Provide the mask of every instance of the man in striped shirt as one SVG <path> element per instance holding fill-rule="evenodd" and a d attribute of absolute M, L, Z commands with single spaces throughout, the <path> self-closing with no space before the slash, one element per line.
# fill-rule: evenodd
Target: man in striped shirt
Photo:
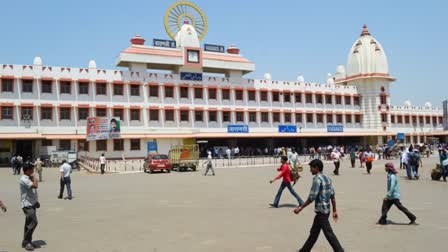
<path fill-rule="evenodd" d="M 306 207 L 314 201 L 315 201 L 315 210 L 316 214 L 308 239 L 299 251 L 302 252 L 309 252 L 312 248 L 317 240 L 321 229 L 334 251 L 339 252 L 344 251 L 332 229 L 328 219 L 330 214 L 330 200 L 333 207 L 333 218 L 336 223 L 338 219 L 338 215 L 336 205 L 335 192 L 330 178 L 322 174 L 323 169 L 323 165 L 322 161 L 315 159 L 309 163 L 312 175 L 314 175 L 312 187 L 307 201 L 302 205 L 295 208 L 293 213 L 298 214 Z"/>

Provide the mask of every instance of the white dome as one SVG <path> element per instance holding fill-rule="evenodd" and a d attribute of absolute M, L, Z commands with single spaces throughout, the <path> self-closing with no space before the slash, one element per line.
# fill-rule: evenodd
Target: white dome
<path fill-rule="evenodd" d="M 38 66 L 42 65 L 42 59 L 40 57 L 36 56 L 33 61 L 33 65 L 40 65 Z"/>
<path fill-rule="evenodd" d="M 97 67 L 96 62 L 94 60 L 90 60 L 88 65 L 89 69 L 96 69 Z"/>
<path fill-rule="evenodd" d="M 338 67 L 337 65 L 336 73 L 341 74 L 345 74 L 346 73 L 345 68 L 343 65 L 339 65 Z"/>
<path fill-rule="evenodd" d="M 304 83 L 305 82 L 304 77 L 303 75 L 299 75 L 297 78 L 297 82 L 302 83 Z"/>
<path fill-rule="evenodd" d="M 272 80 L 272 77 L 270 73 L 265 73 L 264 75 L 264 79 L 267 80 Z"/>
<path fill-rule="evenodd" d="M 432 104 L 430 102 L 426 102 L 424 106 L 426 107 L 424 108 L 432 108 Z"/>
<path fill-rule="evenodd" d="M 404 103 L 404 106 L 409 107 L 413 106 L 412 105 L 411 101 L 410 100 L 406 100 Z"/>
<path fill-rule="evenodd" d="M 200 46 L 199 38 L 197 33 L 194 27 L 187 22 L 185 23 L 184 23 L 179 31 L 176 35 L 176 43 L 177 47 L 190 47 L 199 48 Z"/>
<path fill-rule="evenodd" d="M 357 39 L 350 50 L 348 57 L 347 70 L 347 77 L 354 76 L 361 74 L 389 74 L 387 57 L 383 48 L 379 42 L 370 34 L 366 26 L 364 25 L 360 38 Z"/>

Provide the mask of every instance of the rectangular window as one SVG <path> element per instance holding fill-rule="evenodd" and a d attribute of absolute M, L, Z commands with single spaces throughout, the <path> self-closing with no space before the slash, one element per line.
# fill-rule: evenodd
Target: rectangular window
<path fill-rule="evenodd" d="M 131 121 L 140 121 L 140 109 L 130 109 L 130 115 Z"/>
<path fill-rule="evenodd" d="M 198 122 L 202 122 L 203 120 L 203 111 L 201 110 L 197 110 L 199 111 L 195 111 L 195 121 Z"/>
<path fill-rule="evenodd" d="M 80 82 L 79 85 L 79 94 L 83 94 L 88 95 L 89 93 L 89 83 L 87 82 Z"/>
<path fill-rule="evenodd" d="M 149 96 L 152 97 L 159 97 L 159 86 L 153 85 L 152 84 L 149 88 Z"/>
<path fill-rule="evenodd" d="M 292 121 L 291 117 L 291 113 L 284 113 L 284 122 L 287 123 L 291 123 Z"/>
<path fill-rule="evenodd" d="M 351 97 L 349 96 L 345 96 L 344 100 L 345 99 L 344 103 L 345 101 L 345 105 L 351 105 Z"/>
<path fill-rule="evenodd" d="M 291 100 L 291 94 L 288 92 L 284 92 L 283 95 L 283 99 L 285 103 L 287 102 L 288 104 Z"/>
<path fill-rule="evenodd" d="M 381 95 L 380 98 L 380 102 L 382 105 L 386 105 L 387 103 L 387 96 L 383 95 Z"/>
<path fill-rule="evenodd" d="M 174 121 L 174 110 L 165 110 L 165 121 Z"/>
<path fill-rule="evenodd" d="M 30 119 L 31 121 L 33 118 L 33 107 L 21 107 L 21 119 L 24 120 L 25 118 L 25 117 Z"/>
<path fill-rule="evenodd" d="M 338 95 L 334 97 L 336 98 L 336 104 L 339 105 L 343 104 L 342 103 L 342 96 Z"/>
<path fill-rule="evenodd" d="M 236 121 L 239 122 L 244 122 L 244 113 L 242 112 L 236 112 Z"/>
<path fill-rule="evenodd" d="M 195 99 L 203 99 L 203 89 L 201 88 L 196 88 L 194 89 Z"/>
<path fill-rule="evenodd" d="M 300 93 L 296 93 L 294 94 L 295 96 L 295 103 L 301 103 L 302 101 L 302 94 Z"/>
<path fill-rule="evenodd" d="M 188 122 L 189 120 L 189 111 L 187 110 L 181 110 L 180 113 L 180 118 L 182 122 Z"/>
<path fill-rule="evenodd" d="M 313 123 L 313 114 L 307 113 L 306 116 L 306 122 L 309 123 Z"/>
<path fill-rule="evenodd" d="M 167 86 L 163 87 L 165 88 L 165 98 L 174 98 L 174 87 L 172 86 Z"/>
<path fill-rule="evenodd" d="M 154 109 L 150 109 L 149 114 L 149 118 L 150 116 L 149 120 L 152 121 L 159 121 L 159 110 Z"/>
<path fill-rule="evenodd" d="M 426 124 L 430 124 L 431 122 L 431 120 L 429 116 L 426 116 L 425 122 Z"/>
<path fill-rule="evenodd" d="M 257 116 L 256 112 L 249 112 L 249 122 L 257 122 Z"/>
<path fill-rule="evenodd" d="M 360 98 L 357 96 L 355 96 L 353 100 L 354 100 L 354 104 L 355 106 L 359 106 L 360 104 Z"/>
<path fill-rule="evenodd" d="M 439 121 L 438 119 L 439 123 L 440 124 L 442 125 L 443 123 L 443 117 L 438 117 Z"/>
<path fill-rule="evenodd" d="M 13 81 L 15 80 L 11 79 L 1 79 L 1 84 L 2 92 L 13 92 Z"/>
<path fill-rule="evenodd" d="M 96 116 L 99 117 L 105 117 L 107 116 L 107 112 L 106 108 L 96 108 Z"/>
<path fill-rule="evenodd" d="M 419 118 L 419 124 L 422 125 L 424 124 L 424 118 L 425 117 L 421 116 Z"/>
<path fill-rule="evenodd" d="M 58 119 L 63 120 L 71 120 L 71 108 L 68 108 L 63 107 L 59 108 L 60 110 L 60 118 Z"/>
<path fill-rule="evenodd" d="M 113 95 L 118 96 L 123 96 L 123 84 L 113 84 Z"/>
<path fill-rule="evenodd" d="M 61 81 L 60 84 L 60 94 L 71 94 L 71 82 L 69 81 Z"/>
<path fill-rule="evenodd" d="M 242 101 L 243 101 L 243 90 L 235 90 L 235 100 Z"/>
<path fill-rule="evenodd" d="M 261 121 L 264 122 L 268 123 L 269 121 L 269 113 L 267 112 L 261 112 Z"/>
<path fill-rule="evenodd" d="M 275 102 L 279 102 L 279 92 L 272 92 L 272 101 Z"/>
<path fill-rule="evenodd" d="M 87 118 L 88 116 L 89 118 L 89 108 L 78 108 L 78 116 L 79 120 L 86 120 Z"/>
<path fill-rule="evenodd" d="M 45 139 L 43 140 L 42 141 L 42 146 L 47 147 L 48 146 L 52 146 L 53 145 L 53 141 L 51 140 Z"/>
<path fill-rule="evenodd" d="M 383 123 L 386 123 L 387 121 L 387 114 L 381 114 L 381 118 Z"/>
<path fill-rule="evenodd" d="M 343 124 L 343 115 L 341 114 L 337 114 L 336 117 L 337 123 L 341 124 L 342 122 Z"/>
<path fill-rule="evenodd" d="M 41 120 L 52 120 L 52 107 L 41 107 Z"/>
<path fill-rule="evenodd" d="M 249 90 L 248 93 L 248 100 L 251 101 L 256 101 L 256 92 L 253 90 Z"/>
<path fill-rule="evenodd" d="M 302 123 L 302 114 L 300 113 L 296 113 L 295 116 L 296 125 L 298 123 Z"/>
<path fill-rule="evenodd" d="M 139 151 L 140 149 L 140 139 L 130 139 L 130 150 L 133 151 Z"/>
<path fill-rule="evenodd" d="M 22 80 L 22 92 L 25 93 L 32 93 L 33 91 L 33 80 Z"/>
<path fill-rule="evenodd" d="M 222 89 L 222 100 L 230 100 L 230 90 L 228 89 Z"/>
<path fill-rule="evenodd" d="M 42 91 L 40 92 L 45 93 L 50 93 L 51 95 L 52 91 L 52 81 L 50 80 L 42 80 L 41 83 Z"/>
<path fill-rule="evenodd" d="M 327 123 L 328 124 L 332 124 L 333 122 L 333 115 L 332 114 L 328 114 L 326 115 Z"/>
<path fill-rule="evenodd" d="M 391 123 L 394 124 L 396 123 L 396 118 L 395 120 L 396 116 L 395 115 L 391 115 Z"/>
<path fill-rule="evenodd" d="M 280 113 L 278 112 L 273 112 L 273 122 L 276 123 L 280 122 Z"/>
<path fill-rule="evenodd" d="M 313 103 L 312 98 L 312 94 L 307 94 L 305 95 L 306 99 L 306 103 L 309 104 Z"/>
<path fill-rule="evenodd" d="M 208 91 L 208 98 L 210 99 L 214 99 L 215 101 L 217 96 L 217 92 L 216 88 L 209 88 Z"/>
<path fill-rule="evenodd" d="M 316 122 L 319 123 L 323 123 L 323 114 L 316 114 Z"/>
<path fill-rule="evenodd" d="M 230 116 L 230 112 L 228 111 L 223 111 L 222 114 L 223 122 L 230 122 L 231 120 Z"/>
<path fill-rule="evenodd" d="M 361 122 L 361 115 L 355 115 L 355 123 L 356 123 L 360 124 Z"/>
<path fill-rule="evenodd" d="M 346 115 L 346 123 L 352 123 L 352 115 Z"/>
<path fill-rule="evenodd" d="M 399 115 L 398 114 L 397 119 L 398 124 L 402 124 L 403 123 L 403 119 L 402 115 Z M 429 120 L 428 121 L 429 123 Z"/>
<path fill-rule="evenodd" d="M 99 151 L 107 151 L 107 140 L 97 140 L 95 141 L 96 143 L 96 149 L 97 153 Z"/>
<path fill-rule="evenodd" d="M 2 106 L 1 109 L 1 119 L 8 119 L 12 120 L 13 118 L 13 107 L 11 106 Z"/>
<path fill-rule="evenodd" d="M 134 85 L 130 85 L 130 96 L 140 96 L 140 85 L 132 84 Z"/>
<path fill-rule="evenodd" d="M 326 104 L 333 104 L 332 99 L 332 95 L 327 95 L 326 94 L 325 99 Z"/>
<path fill-rule="evenodd" d="M 84 140 L 78 140 L 78 151 L 84 151 L 89 152 L 89 142 L 88 142 Z"/>
<path fill-rule="evenodd" d="M 268 92 L 266 91 L 260 91 L 260 100 L 263 101 L 268 101 Z"/>
<path fill-rule="evenodd" d="M 209 111 L 208 114 L 209 118 L 208 119 L 209 122 L 217 122 L 217 112 L 215 111 Z"/>
<path fill-rule="evenodd" d="M 432 120 L 433 126 L 437 126 L 437 117 L 432 117 Z"/>
<path fill-rule="evenodd" d="M 106 95 L 107 93 L 106 87 L 106 83 L 96 83 L 96 95 Z"/>
<path fill-rule="evenodd" d="M 120 120 L 123 120 L 124 118 L 124 109 L 119 108 L 115 108 L 114 110 L 113 108 L 113 116 L 116 117 L 120 118 Z"/>
<path fill-rule="evenodd" d="M 316 103 L 319 104 L 323 104 L 323 96 L 320 94 L 316 94 Z"/>
<path fill-rule="evenodd" d="M 69 140 L 59 140 L 59 150 L 71 150 L 71 141 Z"/>
<path fill-rule="evenodd" d="M 114 151 L 124 151 L 124 140 L 122 139 L 114 139 L 113 142 L 113 147 Z"/>
<path fill-rule="evenodd" d="M 410 117 L 409 116 L 405 116 L 405 124 L 409 124 L 410 122 Z"/>
<path fill-rule="evenodd" d="M 417 124 L 417 117 L 416 116 L 412 116 L 412 124 Z"/>
<path fill-rule="evenodd" d="M 181 98 L 185 98 L 188 99 L 189 97 L 188 87 L 180 87 L 180 96 Z"/>

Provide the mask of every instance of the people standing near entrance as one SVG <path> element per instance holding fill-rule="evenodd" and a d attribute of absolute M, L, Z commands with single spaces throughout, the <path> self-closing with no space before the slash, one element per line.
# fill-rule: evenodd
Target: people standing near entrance
<path fill-rule="evenodd" d="M 35 161 L 34 165 L 39 177 L 39 182 L 43 182 L 42 181 L 43 176 L 42 178 L 43 166 L 42 168 L 43 162 L 39 159 L 41 158 L 37 158 L 36 163 Z"/>
<path fill-rule="evenodd" d="M 229 161 L 231 158 L 231 150 L 232 149 L 228 148 L 226 150 L 226 155 Z"/>
<path fill-rule="evenodd" d="M 71 178 L 70 176 L 72 168 L 71 165 L 68 164 L 66 160 L 63 160 L 62 163 L 63 163 L 60 167 L 59 172 L 60 170 L 60 192 L 58 198 L 61 199 L 63 198 L 64 187 L 66 186 L 67 188 L 68 199 L 71 200 L 72 198 L 71 182 Z"/>
<path fill-rule="evenodd" d="M 240 152 L 238 145 L 236 148 L 235 146 L 234 153 L 235 157 L 238 157 L 239 156 L 239 152 Z"/>
<path fill-rule="evenodd" d="M 295 208 L 293 213 L 298 214 L 305 208 L 315 200 L 315 212 L 316 214 L 310 232 L 310 234 L 303 247 L 298 251 L 303 252 L 310 252 L 318 238 L 321 230 L 323 231 L 325 236 L 333 249 L 333 251 L 340 252 L 344 251 L 332 229 L 328 219 L 330 214 L 330 200 L 332 206 L 334 222 L 337 222 L 339 217 L 337 211 L 335 193 L 331 179 L 323 174 L 323 163 L 319 160 L 314 160 L 309 163 L 311 173 L 314 177 L 309 197 L 303 205 Z"/>
<path fill-rule="evenodd" d="M 37 187 L 38 189 L 38 181 L 34 174 L 34 168 L 32 164 L 26 163 L 23 167 L 24 174 L 20 180 L 21 206 L 25 216 L 24 237 L 22 243 L 22 247 L 28 251 L 32 251 L 35 249 L 32 243 L 32 237 L 35 230 L 38 224 L 36 209 L 40 207 L 38 200 Z"/>
<path fill-rule="evenodd" d="M 215 176 L 215 172 L 213 168 L 212 160 L 212 156 L 211 151 L 208 151 L 208 154 L 206 162 L 204 163 L 206 166 L 206 170 L 204 174 L 204 176 L 207 176 L 208 171 L 210 170 L 212 171 L 212 175 Z"/>
<path fill-rule="evenodd" d="M 104 155 L 104 153 L 102 153 L 99 159 L 100 163 L 101 174 L 103 175 L 105 171 L 106 159 Z"/>
<path fill-rule="evenodd" d="M 331 158 L 333 162 L 335 167 L 334 172 L 333 170 L 334 175 L 339 175 L 340 162 L 341 156 L 340 152 L 335 148 L 334 148 L 332 153 L 331 154 Z"/>
<path fill-rule="evenodd" d="M 387 173 L 387 192 L 386 196 L 383 201 L 382 208 L 381 212 L 382 212 L 381 218 L 379 219 L 378 224 L 384 225 L 387 224 L 387 214 L 390 209 L 393 204 L 409 218 L 410 222 L 409 224 L 414 224 L 417 219 L 415 215 L 411 213 L 408 209 L 403 206 L 400 201 L 400 192 L 397 175 L 396 176 L 397 172 L 394 167 L 393 163 L 389 162 L 385 164 L 385 170 Z"/>
<path fill-rule="evenodd" d="M 372 168 L 374 160 L 375 160 L 375 157 L 374 152 L 373 154 L 371 150 L 368 150 L 365 154 L 366 165 L 366 169 L 368 174 L 372 174 L 370 172 Z"/>
<path fill-rule="evenodd" d="M 283 179 L 279 189 L 275 197 L 274 202 L 273 204 L 268 204 L 273 207 L 278 208 L 280 199 L 283 191 L 286 187 L 295 198 L 301 206 L 304 202 L 300 197 L 294 190 L 291 185 L 291 172 L 290 168 L 288 164 L 288 160 L 286 156 L 282 156 L 281 159 L 281 166 L 276 170 L 281 172 L 272 180 L 270 180 L 271 185 L 275 180 L 282 178 Z"/>

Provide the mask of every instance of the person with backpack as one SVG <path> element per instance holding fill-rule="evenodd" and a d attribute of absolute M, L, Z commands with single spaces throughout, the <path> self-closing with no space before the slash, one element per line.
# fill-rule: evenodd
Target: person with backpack
<path fill-rule="evenodd" d="M 301 206 L 304 202 L 300 197 L 294 190 L 291 185 L 291 172 L 290 168 L 288 164 L 288 160 L 286 156 L 282 156 L 281 159 L 281 163 L 282 165 L 276 170 L 281 172 L 273 179 L 269 181 L 271 185 L 275 180 L 282 178 L 283 179 L 279 189 L 275 197 L 274 202 L 273 204 L 269 204 L 271 207 L 278 208 L 280 199 L 283 191 L 286 187 L 295 198 Z"/>
<path fill-rule="evenodd" d="M 409 153 L 409 164 L 410 168 L 409 168 L 411 175 L 411 177 L 410 178 L 408 173 L 408 178 L 411 179 L 412 179 L 412 175 L 417 181 L 419 178 L 418 170 L 421 164 L 421 166 L 423 166 L 420 153 L 417 149 L 414 149 L 413 151 Z"/>
<path fill-rule="evenodd" d="M 370 172 L 372 168 L 373 164 L 373 162 L 375 159 L 374 155 L 369 149 L 365 154 L 366 165 L 366 169 L 368 174 L 372 174 Z"/>

